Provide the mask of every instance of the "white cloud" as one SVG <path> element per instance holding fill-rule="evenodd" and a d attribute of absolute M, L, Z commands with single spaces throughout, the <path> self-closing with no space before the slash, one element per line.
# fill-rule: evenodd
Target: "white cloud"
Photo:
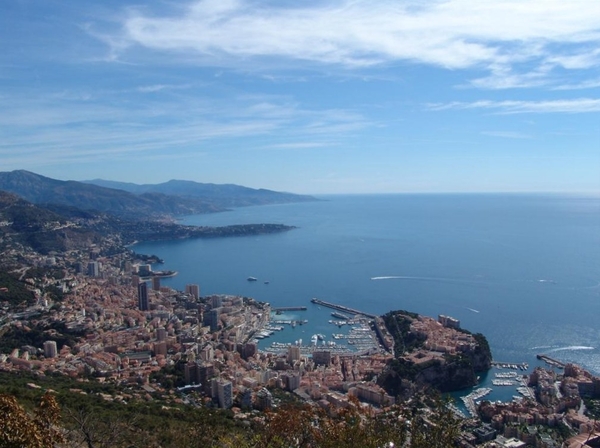
<path fill-rule="evenodd" d="M 131 10 L 123 21 L 123 36 L 104 39 L 111 45 L 112 53 L 120 54 L 138 47 L 179 56 L 203 65 L 255 65 L 266 58 L 288 66 L 296 61 L 363 67 L 397 61 L 411 61 L 453 69 L 484 68 L 492 71 L 492 80 L 475 80 L 474 86 L 498 88 L 537 84 L 556 66 L 574 70 L 597 65 L 597 53 L 592 56 L 581 52 L 581 45 L 598 46 L 600 42 L 600 2 L 585 0 L 441 0 L 418 3 L 408 0 L 332 0 L 288 7 L 245 0 L 203 0 L 193 2 L 185 8 L 179 8 L 170 15 L 153 15 L 144 10 Z M 538 66 L 526 69 L 540 79 L 520 79 L 519 63 Z M 512 73 L 515 78 L 503 86 L 497 78 L 503 71 Z"/>
<path fill-rule="evenodd" d="M 558 100 L 536 101 L 487 101 L 485 100 L 473 102 L 453 102 L 449 103 L 429 104 L 428 109 L 437 111 L 457 109 L 485 109 L 494 110 L 504 114 L 525 113 L 581 113 L 600 112 L 600 99 L 592 98 L 582 98 L 578 99 Z"/>

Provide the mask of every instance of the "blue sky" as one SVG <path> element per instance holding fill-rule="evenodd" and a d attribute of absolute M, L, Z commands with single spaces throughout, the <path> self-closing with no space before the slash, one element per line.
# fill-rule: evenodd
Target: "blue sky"
<path fill-rule="evenodd" d="M 600 2 L 588 0 L 393 0 L 333 0 L 292 2 L 287 0 L 115 1 L 10 0 L 0 4 L 0 170 L 26 169 L 54 178 L 80 180 L 98 178 L 152 184 L 173 179 L 235 184 L 303 193 L 454 192 L 567 192 L 600 193 Z"/>

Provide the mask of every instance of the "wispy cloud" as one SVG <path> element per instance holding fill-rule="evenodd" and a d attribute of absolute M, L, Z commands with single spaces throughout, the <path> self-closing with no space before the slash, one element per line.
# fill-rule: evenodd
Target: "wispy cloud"
<path fill-rule="evenodd" d="M 190 88 L 192 84 L 171 85 L 173 84 L 155 84 L 151 85 L 141 86 L 137 88 L 138 91 L 144 93 L 150 93 L 159 92 L 165 90 L 181 90 Z"/>
<path fill-rule="evenodd" d="M 266 146 L 265 149 L 282 150 L 295 150 L 310 149 L 326 147 L 333 146 L 333 143 L 329 142 L 313 141 L 307 142 L 295 142 L 283 143 L 271 145 Z"/>
<path fill-rule="evenodd" d="M 485 135 L 494 137 L 514 139 L 532 139 L 531 135 L 525 134 L 519 132 L 509 131 L 483 131 L 482 134 Z"/>
<path fill-rule="evenodd" d="M 286 97 L 266 96 L 255 96 L 219 99 L 177 98 L 170 100 L 164 99 L 159 103 L 148 101 L 119 103 L 114 99 L 120 95 L 117 91 L 103 96 L 101 101 L 88 101 L 77 95 L 62 91 L 60 95 L 52 94 L 34 97 L 11 95 L 0 113 L 0 132 L 4 135 L 0 145 L 0 156 L 5 162 L 10 155 L 23 166 L 35 158 L 41 163 L 86 162 L 109 159 L 140 160 L 156 157 L 167 148 L 172 155 L 193 148 L 197 152 L 215 153 L 227 141 L 234 146 L 243 138 L 247 147 L 249 138 L 267 136 L 280 149 L 299 149 L 327 145 L 326 141 L 336 141 L 348 133 L 367 126 L 368 122 L 357 112 L 335 109 L 310 109 L 291 102 Z M 318 140 L 309 140 L 312 136 Z"/>
<path fill-rule="evenodd" d="M 175 9 L 169 13 L 153 13 L 145 9 L 129 10 L 123 20 L 120 34 L 103 34 L 104 41 L 110 45 L 110 54 L 122 56 L 141 48 L 150 49 L 155 55 L 168 54 L 171 59 L 175 56 L 197 64 L 217 66 L 257 66 L 275 62 L 288 66 L 294 62 L 328 64 L 353 68 L 366 67 L 398 61 L 409 61 L 452 69 L 478 68 L 489 71 L 491 77 L 475 80 L 473 86 L 484 88 L 503 88 L 527 85 L 540 85 L 557 67 L 573 70 L 589 68 L 599 63 L 598 52 L 585 53 L 581 51 L 582 44 L 597 48 L 600 38 L 600 3 L 586 0 L 499 0 L 495 1 L 447 0 L 416 2 L 409 0 L 335 0 L 289 5 L 265 4 L 260 7 L 250 0 L 199 0 Z M 502 83 L 502 74 L 511 73 L 512 78 Z"/>
<path fill-rule="evenodd" d="M 592 79 L 588 80 L 578 83 L 564 84 L 556 86 L 552 89 L 557 90 L 579 90 L 599 88 L 600 86 L 600 78 L 595 78 L 597 79 Z"/>
<path fill-rule="evenodd" d="M 458 102 L 429 104 L 428 109 L 438 111 L 456 109 L 487 109 L 507 114 L 524 113 L 587 113 L 600 112 L 600 99 L 592 98 L 582 98 L 578 99 L 538 101 L 492 101 Z"/>

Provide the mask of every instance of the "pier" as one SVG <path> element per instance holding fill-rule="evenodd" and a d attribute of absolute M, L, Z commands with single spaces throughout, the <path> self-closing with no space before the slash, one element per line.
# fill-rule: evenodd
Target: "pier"
<path fill-rule="evenodd" d="M 341 311 L 347 312 L 356 315 L 361 315 L 374 319 L 378 316 L 371 314 L 367 313 L 354 309 L 345 306 L 339 305 L 321 300 L 316 298 L 314 298 L 310 301 L 315 304 L 331 308 L 336 310 Z"/>
<path fill-rule="evenodd" d="M 535 357 L 537 357 L 537 359 L 541 360 L 552 366 L 554 366 L 559 368 L 563 368 L 565 367 L 565 363 L 563 363 L 555 359 L 543 354 L 539 354 Z"/>
<path fill-rule="evenodd" d="M 306 311 L 308 307 L 304 306 L 292 306 L 290 307 L 280 307 L 272 308 L 270 309 L 274 312 L 295 311 Z"/>

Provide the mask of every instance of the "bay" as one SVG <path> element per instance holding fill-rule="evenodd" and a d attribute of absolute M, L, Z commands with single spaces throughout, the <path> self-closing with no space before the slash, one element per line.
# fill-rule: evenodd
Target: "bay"
<path fill-rule="evenodd" d="M 314 202 L 239 208 L 229 212 L 185 217 L 181 223 L 212 226 L 257 223 L 279 223 L 297 226 L 294 230 L 279 234 L 226 238 L 164 241 L 139 243 L 133 249 L 140 253 L 155 254 L 166 260 L 162 269 L 178 270 L 179 276 L 163 280 L 163 284 L 182 290 L 189 283 L 199 283 L 202 295 L 229 294 L 247 296 L 279 306 L 308 306 L 308 310 L 290 316 L 309 320 L 308 326 L 285 330 L 276 336 L 280 342 L 291 342 L 303 337 L 306 342 L 312 334 L 336 331 L 328 323 L 330 313 L 309 303 L 313 297 L 378 314 L 397 309 L 404 309 L 431 316 L 446 314 L 460 319 L 462 328 L 487 335 L 495 360 L 536 364 L 536 354 L 545 353 L 559 360 L 577 363 L 600 375 L 600 198 L 554 195 L 455 194 L 439 195 L 408 195 L 367 195 L 325 196 Z M 247 282 L 249 276 L 257 277 L 257 282 Z"/>

